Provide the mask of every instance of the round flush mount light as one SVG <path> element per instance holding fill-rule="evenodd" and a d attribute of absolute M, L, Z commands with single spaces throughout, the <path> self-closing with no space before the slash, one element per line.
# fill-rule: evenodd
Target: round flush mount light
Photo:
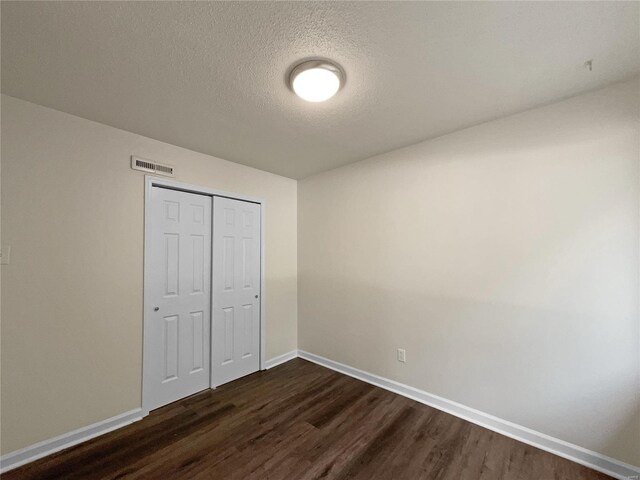
<path fill-rule="evenodd" d="M 309 60 L 301 63 L 294 67 L 289 76 L 289 83 L 292 90 L 301 98 L 310 102 L 323 102 L 333 97 L 344 84 L 346 78 L 343 70 L 335 63 L 325 60 Z"/>

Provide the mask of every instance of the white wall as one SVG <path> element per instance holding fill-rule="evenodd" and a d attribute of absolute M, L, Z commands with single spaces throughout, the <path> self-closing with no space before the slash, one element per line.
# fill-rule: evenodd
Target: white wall
<path fill-rule="evenodd" d="M 2 454 L 139 407 L 141 403 L 144 174 L 129 169 L 130 154 L 176 165 L 176 180 L 266 198 L 267 359 L 292 350 L 297 346 L 296 181 L 187 150 L 2 95 L 2 242 L 11 246 L 11 265 L 2 266 L 1 423 Z"/>
<path fill-rule="evenodd" d="M 639 84 L 636 80 L 482 125 L 304 179 L 298 185 L 299 348 L 395 380 L 630 463 L 640 466 L 640 410 L 639 247 L 640 243 Z M 407 364 L 396 362 L 397 347 L 407 348 Z"/>

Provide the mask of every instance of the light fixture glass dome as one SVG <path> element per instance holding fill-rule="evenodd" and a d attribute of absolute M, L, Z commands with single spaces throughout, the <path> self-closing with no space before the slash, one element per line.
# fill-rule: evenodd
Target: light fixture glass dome
<path fill-rule="evenodd" d="M 292 71 L 290 77 L 290 85 L 292 89 L 298 96 L 307 101 L 312 102 L 322 102 L 327 100 L 335 95 L 344 83 L 344 74 L 340 67 L 330 62 L 323 60 L 310 60 L 297 65 Z"/>

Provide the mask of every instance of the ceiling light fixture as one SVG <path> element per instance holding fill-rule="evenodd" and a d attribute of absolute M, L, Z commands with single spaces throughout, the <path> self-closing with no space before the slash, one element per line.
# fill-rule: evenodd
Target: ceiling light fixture
<path fill-rule="evenodd" d="M 294 67 L 289 77 L 289 83 L 291 88 L 298 96 L 307 101 L 312 102 L 323 102 L 334 96 L 345 83 L 346 77 L 341 67 L 334 63 L 326 60 L 309 60 L 301 63 Z"/>

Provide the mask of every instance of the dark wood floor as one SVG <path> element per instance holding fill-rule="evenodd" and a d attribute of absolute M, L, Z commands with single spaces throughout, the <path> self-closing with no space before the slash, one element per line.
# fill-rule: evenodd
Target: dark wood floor
<path fill-rule="evenodd" d="M 470 479 L 533 479 L 604 479 L 609 477 L 416 402 L 300 359 L 296 359 L 271 370 L 255 374 L 212 391 L 208 391 L 159 409 L 141 421 L 2 475 L 3 480 L 22 479 L 262 479 L 268 480 L 325 479 Z"/>

